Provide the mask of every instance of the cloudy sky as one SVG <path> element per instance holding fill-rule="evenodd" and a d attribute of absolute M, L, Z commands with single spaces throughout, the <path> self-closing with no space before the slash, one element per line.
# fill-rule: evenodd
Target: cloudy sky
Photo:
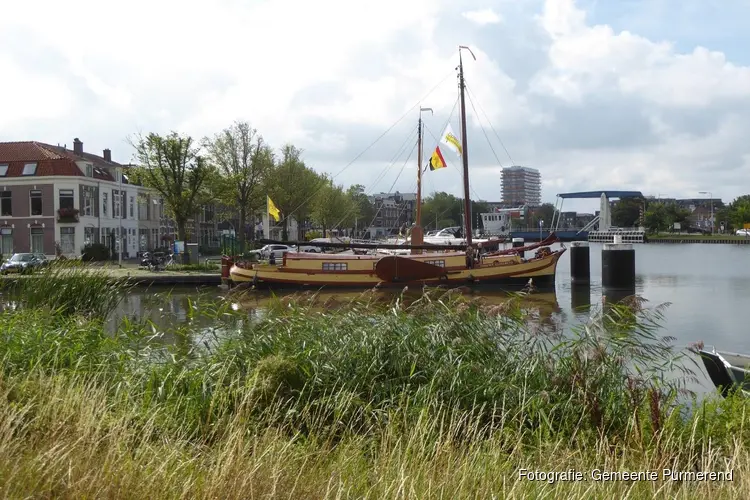
<path fill-rule="evenodd" d="M 126 138 L 136 132 L 182 132 L 198 138 L 215 133 L 236 120 L 247 120 L 277 148 L 290 141 L 303 149 L 306 162 L 316 170 L 330 172 L 341 184 L 362 183 L 372 192 L 415 189 L 416 154 L 413 150 L 419 103 L 435 111 L 425 115 L 427 157 L 447 122 L 458 132 L 456 69 L 459 44 L 471 46 L 477 60 L 465 55 L 472 198 L 500 200 L 500 167 L 518 163 L 540 169 L 543 179 L 543 200 L 552 201 L 559 192 L 601 189 L 633 189 L 660 196 L 697 197 L 702 190 L 727 200 L 750 192 L 750 34 L 741 23 L 750 17 L 750 0 L 699 1 L 695 0 L 380 0 L 376 2 L 338 0 L 92 1 L 91 0 L 4 2 L 0 19 L 0 140 L 33 140 L 71 145 L 78 136 L 88 152 L 111 148 L 115 159 L 126 163 L 133 158 Z M 461 193 L 460 160 L 448 150 L 449 169 L 425 174 L 425 190 Z"/>

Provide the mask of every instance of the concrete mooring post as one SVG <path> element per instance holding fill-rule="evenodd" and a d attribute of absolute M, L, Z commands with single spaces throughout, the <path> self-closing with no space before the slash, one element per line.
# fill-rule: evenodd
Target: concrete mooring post
<path fill-rule="evenodd" d="M 602 287 L 621 290 L 635 290 L 635 251 L 632 244 L 625 244 L 621 243 L 621 237 L 615 236 L 614 243 L 605 243 L 602 252 Z"/>
<path fill-rule="evenodd" d="M 572 284 L 577 285 L 590 284 L 590 248 L 588 242 L 578 241 L 571 244 L 570 255 L 570 266 L 571 280 Z"/>

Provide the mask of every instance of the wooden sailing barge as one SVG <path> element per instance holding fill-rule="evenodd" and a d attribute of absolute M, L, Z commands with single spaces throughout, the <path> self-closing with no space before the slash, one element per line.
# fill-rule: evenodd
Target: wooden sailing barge
<path fill-rule="evenodd" d="M 472 243 L 466 117 L 464 96 L 465 88 L 461 50 L 469 47 L 459 46 L 459 89 L 463 169 L 465 245 L 455 246 L 424 245 L 421 224 L 422 128 L 421 112 L 430 108 L 421 108 L 418 129 L 418 162 L 416 224 L 411 230 L 411 245 L 400 249 L 411 249 L 411 255 L 322 254 L 299 252 L 287 252 L 281 261 L 233 265 L 229 271 L 231 281 L 235 283 L 251 283 L 258 287 L 282 288 L 311 287 L 371 288 L 377 286 L 429 285 L 463 286 L 468 285 L 525 285 L 530 281 L 536 286 L 554 286 L 557 262 L 566 249 L 551 250 L 549 246 L 558 241 L 554 234 L 539 244 L 499 251 L 482 252 L 481 243 Z M 368 246 L 351 244 L 349 248 Z M 530 258 L 526 258 L 528 253 L 534 251 Z"/>

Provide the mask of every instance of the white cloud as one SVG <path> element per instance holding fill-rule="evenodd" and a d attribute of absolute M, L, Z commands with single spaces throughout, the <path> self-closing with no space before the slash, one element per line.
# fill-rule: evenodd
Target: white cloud
<path fill-rule="evenodd" d="M 471 21 L 481 26 L 491 24 L 497 24 L 501 22 L 501 18 L 493 9 L 489 8 L 485 8 L 485 9 L 468 11 L 462 13 L 462 16 Z"/>
<path fill-rule="evenodd" d="M 728 58 L 719 47 L 682 49 L 686 44 L 649 38 L 640 33 L 614 30 L 611 24 L 593 24 L 574 0 L 546 0 L 540 11 L 537 2 L 490 1 L 457 8 L 446 0 L 383 1 L 372 4 L 339 0 L 281 2 L 220 0 L 209 5 L 197 0 L 102 2 L 83 0 L 63 3 L 50 1 L 15 2 L 3 7 L 0 30 L 0 63 L 5 70 L 0 97 L 0 137 L 6 140 L 32 139 L 67 143 L 77 134 L 93 152 L 117 144 L 132 132 L 178 130 L 198 137 L 211 134 L 239 119 L 248 120 L 276 147 L 291 141 L 305 150 L 305 157 L 315 168 L 335 173 L 429 92 L 420 104 L 435 109 L 435 116 L 424 118 L 431 133 L 439 134 L 458 96 L 455 75 L 458 45 L 470 45 L 478 60 L 464 57 L 466 79 L 477 113 L 467 101 L 473 189 L 484 199 L 499 199 L 499 168 L 479 126 L 484 127 L 501 162 L 510 162 L 493 134 L 497 131 L 515 161 L 541 169 L 547 200 L 558 191 L 621 187 L 681 195 L 709 189 L 729 198 L 750 190 L 736 180 L 750 177 L 750 150 L 742 136 L 750 126 L 750 68 Z M 336 181 L 347 183 L 373 181 L 416 126 L 416 110 Z M 432 175 L 425 187 L 460 193 L 460 175 Z M 407 154 L 389 168 L 378 189 L 389 188 Z M 394 189 L 412 189 L 414 175 L 405 169 Z M 485 29 L 501 22 L 514 30 Z M 9 43 L 21 35 L 25 45 Z M 458 132 L 457 109 L 451 120 Z M 426 150 L 433 141 L 426 135 Z"/>
<path fill-rule="evenodd" d="M 44 74 L 34 73 L 25 70 L 10 56 L 0 52 L 0 65 L 3 69 L 2 83 L 0 83 L 0 124 L 0 137 L 7 136 L 19 123 L 31 120 L 52 120 L 62 118 L 72 110 L 70 105 L 72 94 L 58 79 Z"/>

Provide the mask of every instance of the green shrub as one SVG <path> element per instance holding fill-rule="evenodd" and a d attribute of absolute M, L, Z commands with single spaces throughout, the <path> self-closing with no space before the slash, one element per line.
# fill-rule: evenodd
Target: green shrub
<path fill-rule="evenodd" d="M 101 243 L 92 243 L 84 246 L 82 250 L 81 260 L 85 262 L 97 262 L 110 260 L 110 251 L 108 247 Z"/>

